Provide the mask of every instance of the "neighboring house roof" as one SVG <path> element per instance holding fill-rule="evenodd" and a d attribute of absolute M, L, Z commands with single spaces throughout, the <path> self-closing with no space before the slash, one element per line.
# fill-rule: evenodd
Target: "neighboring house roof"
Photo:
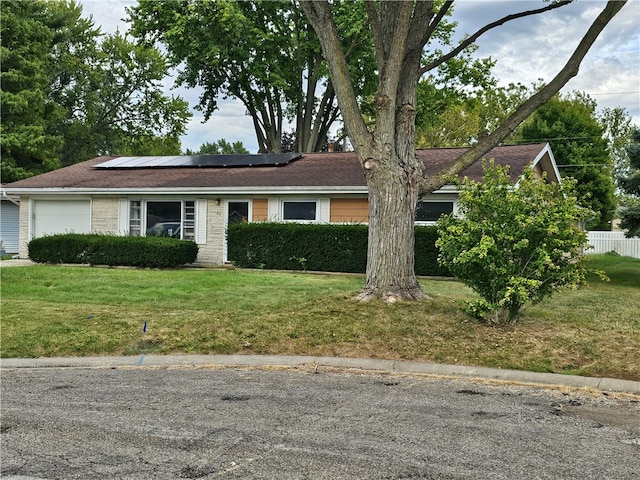
<path fill-rule="evenodd" d="M 366 180 L 355 152 L 329 152 L 325 153 L 306 153 L 284 165 L 274 166 L 129 168 L 94 168 L 98 165 L 119 157 L 101 157 L 5 185 L 6 191 L 19 194 L 37 193 L 41 192 L 96 193 L 150 191 L 218 193 L 252 193 L 286 191 L 319 191 L 349 193 L 366 193 Z M 494 158 L 497 164 L 510 165 L 510 173 L 514 181 L 521 175 L 527 166 L 539 164 L 548 174 L 552 181 L 558 181 L 559 177 L 551 151 L 548 144 L 529 144 L 513 146 L 497 146 L 483 157 Z M 417 149 L 417 156 L 425 162 L 426 174 L 433 174 L 450 164 L 469 148 Z M 482 167 L 480 161 L 463 171 L 463 175 L 475 180 L 482 180 Z"/>

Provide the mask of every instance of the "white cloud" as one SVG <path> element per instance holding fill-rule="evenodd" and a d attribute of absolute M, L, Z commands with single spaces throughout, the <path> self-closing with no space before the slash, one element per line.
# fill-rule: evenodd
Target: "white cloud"
<path fill-rule="evenodd" d="M 490 56 L 498 61 L 494 73 L 503 86 L 513 81 L 529 85 L 541 78 L 546 81 L 551 80 L 564 65 L 593 21 L 601 11 L 606 2 L 600 1 L 581 1 L 542 14 L 515 20 L 488 32 L 478 40 L 478 56 Z M 570 81 L 562 91 L 566 93 L 575 90 L 584 91 L 596 100 L 599 107 L 625 107 L 636 124 L 640 125 L 640 1 L 630 1 L 605 28 L 583 60 L 579 74 Z M 509 14 L 541 7 L 542 2 L 520 1 L 484 1 L 480 2 L 462 2 L 457 5 L 455 17 L 459 23 L 460 32 L 473 33 L 482 26 Z"/>
<path fill-rule="evenodd" d="M 101 27 L 103 32 L 108 33 L 114 33 L 118 28 L 122 34 L 129 28 L 124 20 L 127 15 L 124 8 L 136 5 L 137 1 L 133 0 L 80 0 L 79 2 L 83 7 L 83 16 L 87 16 L 92 15 L 97 26 Z"/>
<path fill-rule="evenodd" d="M 256 137 L 251 118 L 244 114 L 245 109 L 239 100 L 226 100 L 219 103 L 219 109 L 206 123 L 202 123 L 204 118 L 201 112 L 194 111 L 194 116 L 188 124 L 188 135 L 182 138 L 183 149 L 198 150 L 201 145 L 206 142 L 214 143 L 223 138 L 231 143 L 241 141 L 247 150 L 255 154 L 258 149 Z"/>

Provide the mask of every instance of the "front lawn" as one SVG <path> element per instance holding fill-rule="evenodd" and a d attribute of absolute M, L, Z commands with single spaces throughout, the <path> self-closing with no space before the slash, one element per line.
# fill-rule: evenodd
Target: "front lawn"
<path fill-rule="evenodd" d="M 433 299 L 415 304 L 360 303 L 352 300 L 363 284 L 363 276 L 325 275 L 234 270 L 150 270 L 49 266 L 2 268 L 2 312 L 0 355 L 6 357 L 121 355 L 185 353 L 236 353 L 337 356 L 416 360 L 640 380 L 640 260 L 604 255 L 591 257 L 594 268 L 603 268 L 613 280 L 607 284 L 593 277 L 587 287 L 562 291 L 543 304 L 528 308 L 516 325 L 493 327 L 472 321 L 460 312 L 460 302 L 474 298 L 474 293 L 456 281 L 424 279 L 420 283 Z"/>

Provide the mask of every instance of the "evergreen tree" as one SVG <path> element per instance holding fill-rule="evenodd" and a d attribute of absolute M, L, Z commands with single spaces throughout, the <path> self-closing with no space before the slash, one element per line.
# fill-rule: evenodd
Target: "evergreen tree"
<path fill-rule="evenodd" d="M 629 174 L 619 178 L 619 183 L 625 193 L 640 200 L 640 129 L 634 129 L 632 133 L 632 141 L 626 146 L 626 150 L 629 160 L 629 165 L 630 169 Z M 621 228 L 627 229 L 626 237 L 640 237 L 640 201 L 623 209 L 621 216 Z"/>
<path fill-rule="evenodd" d="M 72 0 L 2 1 L 0 94 L 2 105 L 0 129 L 2 181 L 7 183 L 102 155 L 116 155 L 151 148 L 155 154 L 180 152 L 179 139 L 191 115 L 184 99 L 164 96 L 161 83 L 168 71 L 166 59 L 156 48 L 134 44 L 118 33 L 104 36 L 91 20 L 82 17 L 82 6 Z"/>
<path fill-rule="evenodd" d="M 556 96 L 538 110 L 520 127 L 517 136 L 521 141 L 538 142 L 549 142 L 562 176 L 575 178 L 577 182 L 576 188 L 579 203 L 596 213 L 596 217 L 586 222 L 586 228 L 592 230 L 610 230 L 610 225 L 616 206 L 613 176 L 613 163 L 603 129 L 595 114 L 596 103 L 587 96 L 580 94 L 564 97 Z"/>
<path fill-rule="evenodd" d="M 60 151 L 63 142 L 61 136 L 51 132 L 48 127 L 50 118 L 59 119 L 61 115 L 60 108 L 48 98 L 49 87 L 50 53 L 55 41 L 55 31 L 50 27 L 45 2 L 25 0 L 21 1 L 2 2 L 1 49 L 0 97 L 2 106 L 0 128 L 0 153 L 2 161 L 2 181 L 5 183 L 28 177 L 32 174 L 58 168 L 60 164 Z"/>

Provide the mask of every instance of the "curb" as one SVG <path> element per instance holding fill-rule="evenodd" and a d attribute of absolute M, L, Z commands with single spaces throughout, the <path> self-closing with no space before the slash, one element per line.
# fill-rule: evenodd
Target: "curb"
<path fill-rule="evenodd" d="M 393 360 L 334 357 L 259 355 L 143 355 L 139 356 L 83 357 L 19 358 L 0 359 L 0 369 L 41 368 L 106 368 L 141 367 L 193 367 L 197 366 L 252 367 L 299 367 L 313 365 L 319 367 L 329 367 L 401 374 L 417 374 L 439 376 L 472 378 L 533 385 L 591 389 L 602 391 L 640 395 L 640 382 L 602 377 L 588 377 L 493 368 Z"/>

